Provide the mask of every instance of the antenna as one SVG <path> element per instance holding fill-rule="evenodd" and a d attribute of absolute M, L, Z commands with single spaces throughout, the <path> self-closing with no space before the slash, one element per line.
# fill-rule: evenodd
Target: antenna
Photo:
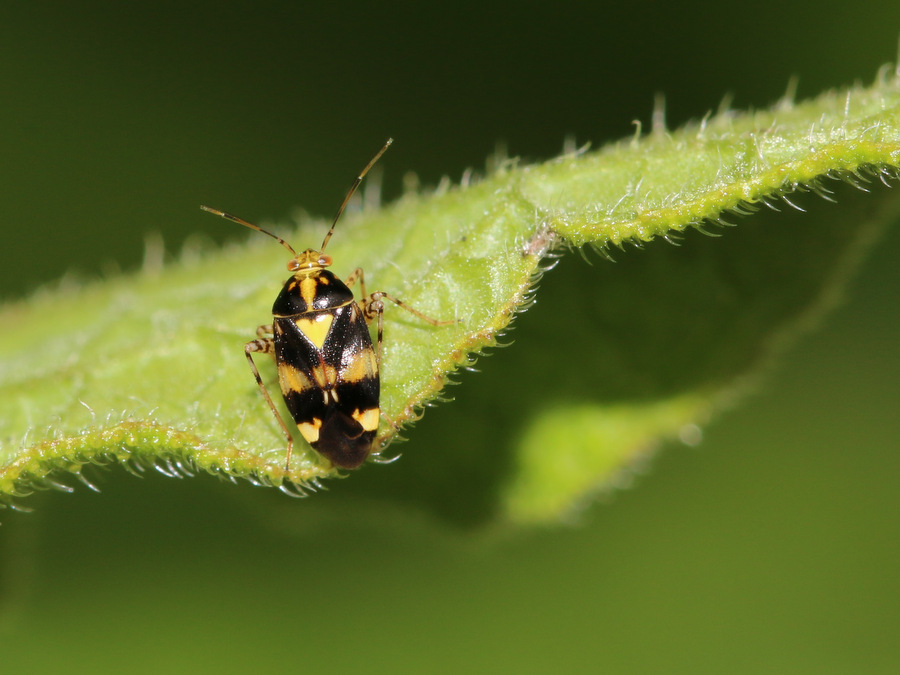
<path fill-rule="evenodd" d="M 297 257 L 297 253 L 286 241 L 272 233 L 258 226 L 226 212 L 203 205 L 199 206 L 203 210 L 222 217 L 244 226 L 272 237 L 289 250 L 294 257 Z"/>
<path fill-rule="evenodd" d="M 353 195 L 366 175 L 393 142 L 393 138 L 388 138 L 384 145 L 368 163 L 354 181 L 347 194 L 337 211 L 331 226 L 324 239 L 320 248 L 320 252 L 325 248 L 333 233 L 336 225 Z M 201 209 L 267 235 L 278 241 L 282 245 L 296 258 L 298 254 L 286 241 L 274 234 L 256 225 L 224 211 L 201 205 Z"/>
<path fill-rule="evenodd" d="M 320 248 L 320 252 L 324 250 L 332 235 L 336 225 L 353 195 L 363 179 L 373 166 L 386 151 L 393 142 L 393 138 L 388 138 L 386 142 L 373 158 L 367 164 L 355 180 L 337 211 L 330 229 L 327 233 Z M 260 228 L 250 225 L 232 217 L 230 217 L 238 222 L 249 226 L 259 230 Z M 226 213 L 221 215 L 229 217 Z"/>

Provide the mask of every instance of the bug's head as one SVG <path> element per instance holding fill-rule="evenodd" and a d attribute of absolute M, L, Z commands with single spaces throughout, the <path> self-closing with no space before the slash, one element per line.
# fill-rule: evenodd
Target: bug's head
<path fill-rule="evenodd" d="M 332 264 L 332 258 L 328 255 L 320 251 L 312 249 L 307 249 L 290 260 L 287 264 L 288 270 L 292 272 L 299 272 L 305 270 L 313 270 L 325 268 Z"/>

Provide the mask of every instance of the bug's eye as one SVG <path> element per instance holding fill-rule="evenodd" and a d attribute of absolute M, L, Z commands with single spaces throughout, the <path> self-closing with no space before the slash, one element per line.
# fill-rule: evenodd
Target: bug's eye
<path fill-rule="evenodd" d="M 299 261 L 295 258 L 288 261 L 287 265 L 287 269 L 292 272 L 297 271 L 300 267 Z"/>
<path fill-rule="evenodd" d="M 332 258 L 328 255 L 322 253 L 319 257 L 318 262 L 321 266 L 326 267 L 332 265 Z"/>

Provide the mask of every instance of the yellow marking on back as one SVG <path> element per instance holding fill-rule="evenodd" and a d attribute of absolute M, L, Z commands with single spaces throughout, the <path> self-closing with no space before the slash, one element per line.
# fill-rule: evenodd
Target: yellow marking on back
<path fill-rule="evenodd" d="M 332 389 L 337 383 L 337 372 L 335 368 L 327 364 L 322 363 L 312 368 L 312 374 L 315 380 L 315 385 L 322 389 Z"/>
<path fill-rule="evenodd" d="M 298 318 L 294 320 L 301 333 L 319 350 L 323 349 L 325 341 L 331 328 L 334 318 L 333 314 L 326 312 L 313 314 L 310 318 Z"/>
<path fill-rule="evenodd" d="M 351 416 L 362 426 L 365 431 L 377 431 L 380 419 L 380 413 L 379 408 L 372 408 L 362 411 L 355 409 Z"/>
<path fill-rule="evenodd" d="M 376 356 L 373 349 L 365 349 L 354 356 L 356 357 L 341 369 L 341 376 L 344 381 L 349 382 L 357 382 L 361 380 L 377 377 L 378 372 L 378 366 Z"/>
<path fill-rule="evenodd" d="M 310 444 L 316 443 L 319 439 L 319 432 L 323 422 L 317 418 L 313 418 L 312 422 L 302 422 L 297 424 L 298 429 L 305 440 Z"/>
<path fill-rule="evenodd" d="M 314 303 L 318 281 L 316 276 L 305 276 L 300 279 L 300 293 L 302 298 L 306 304 L 308 310 L 312 310 Z"/>
<path fill-rule="evenodd" d="M 308 390 L 314 385 L 305 373 L 288 364 L 282 363 L 278 369 L 278 374 L 282 392 L 298 392 Z"/>

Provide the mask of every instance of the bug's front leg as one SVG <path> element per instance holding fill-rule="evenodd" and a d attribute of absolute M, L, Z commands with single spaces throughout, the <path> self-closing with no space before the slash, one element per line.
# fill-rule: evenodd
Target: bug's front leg
<path fill-rule="evenodd" d="M 287 443 L 285 466 L 285 470 L 289 472 L 293 445 L 293 438 L 286 424 L 277 409 L 260 375 L 252 355 L 256 353 L 270 354 L 274 355 L 274 339 L 264 336 L 272 334 L 272 325 L 264 325 L 257 328 L 257 339 L 245 344 L 244 351 L 254 377 L 263 396 L 285 436 Z"/>
<path fill-rule="evenodd" d="M 360 286 L 360 292 L 361 296 L 360 305 L 365 319 L 368 325 L 377 315 L 377 331 L 376 354 L 376 362 L 380 368 L 381 359 L 383 332 L 383 323 L 382 319 L 383 309 L 383 303 L 380 302 L 380 298 L 367 297 L 363 269 L 358 267 L 351 274 L 344 283 L 350 288 L 359 280 Z"/>
<path fill-rule="evenodd" d="M 366 295 L 366 291 L 363 268 L 357 267 L 346 280 L 345 283 L 350 289 L 359 279 L 360 287 L 360 293 L 364 302 Z"/>
<path fill-rule="evenodd" d="M 378 291 L 367 296 L 365 287 L 364 274 L 362 268 L 356 268 L 346 281 L 346 286 L 351 287 L 359 279 L 361 299 L 360 303 L 367 321 L 371 321 L 377 314 L 379 318 L 379 327 L 381 322 L 380 315 L 383 310 L 382 299 L 387 299 L 422 320 L 434 326 L 441 326 L 459 323 L 459 320 L 438 320 L 426 315 L 400 300 L 382 291 Z"/>

